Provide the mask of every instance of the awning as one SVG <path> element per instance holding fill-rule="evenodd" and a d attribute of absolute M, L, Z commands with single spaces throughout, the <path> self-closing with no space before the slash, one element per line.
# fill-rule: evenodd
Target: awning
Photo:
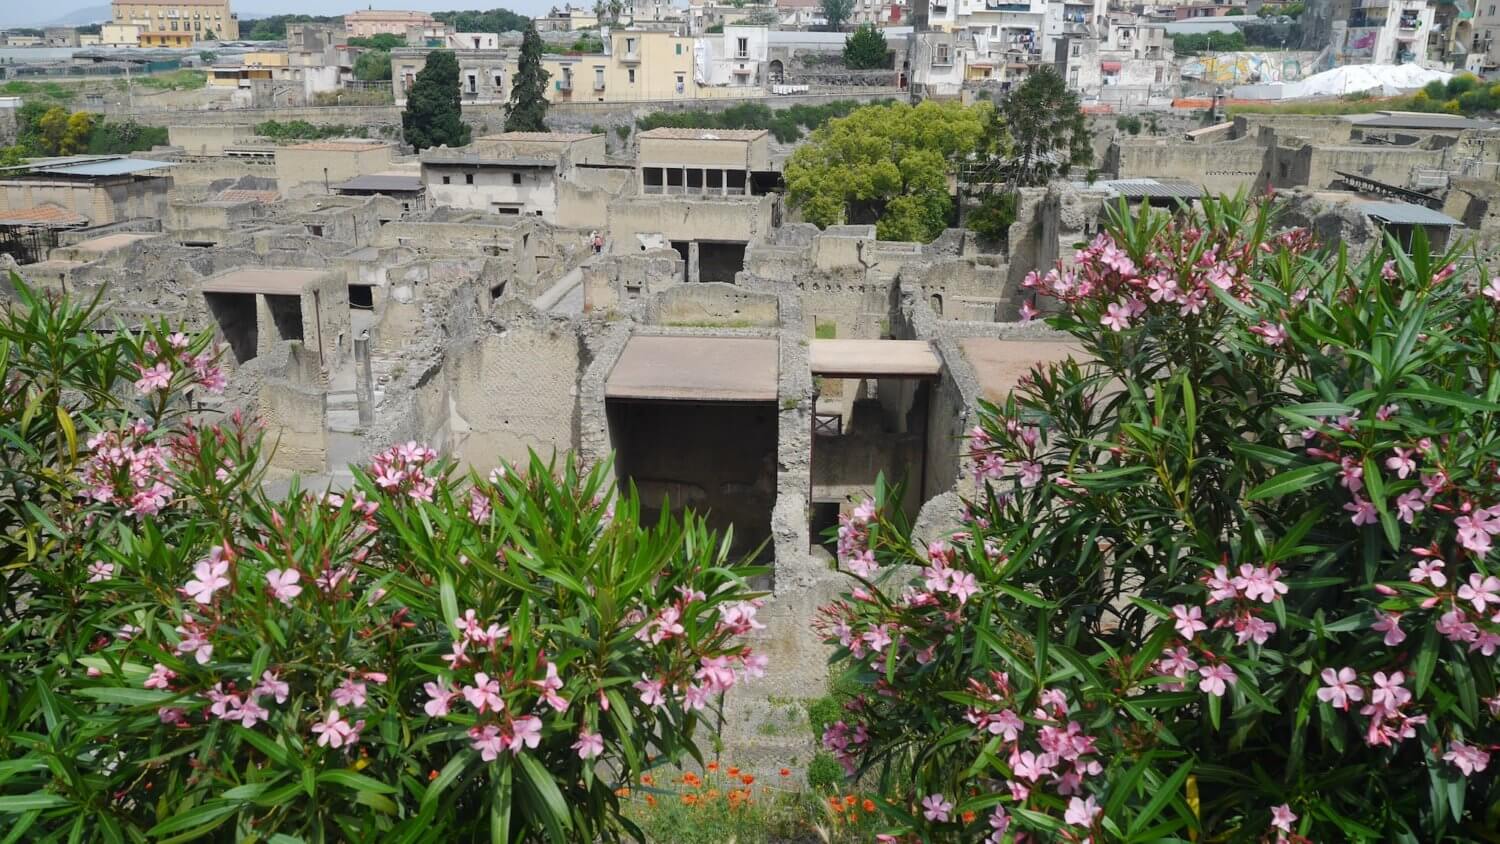
<path fill-rule="evenodd" d="M 656 336 L 632 336 L 626 345 L 606 382 L 605 393 L 607 399 L 746 402 L 755 401 L 776 401 L 778 394 L 778 342 L 773 339 L 729 337 Z"/>
<path fill-rule="evenodd" d="M 1102 61 L 1100 64 L 1101 71 L 1105 73 L 1117 73 L 1121 71 L 1122 67 L 1122 63 L 1113 61 Z"/>
<path fill-rule="evenodd" d="M 865 378 L 888 377 L 926 378 L 936 377 L 941 371 L 941 362 L 928 341 L 831 339 L 810 341 L 810 368 L 813 375 L 841 378 Z"/>

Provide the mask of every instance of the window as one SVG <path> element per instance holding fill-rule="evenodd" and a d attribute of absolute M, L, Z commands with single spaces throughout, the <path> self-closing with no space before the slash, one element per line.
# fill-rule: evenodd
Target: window
<path fill-rule="evenodd" d="M 636 51 L 636 44 L 634 38 L 625 38 L 625 53 L 628 55 L 634 55 Z"/>
<path fill-rule="evenodd" d="M 675 75 L 675 92 L 682 95 L 685 91 L 685 76 L 682 72 Z"/>
<path fill-rule="evenodd" d="M 1155 70 L 1155 84 L 1162 84 L 1164 77 L 1164 73 L 1163 68 L 1157 67 Z"/>
<path fill-rule="evenodd" d="M 499 71 L 493 71 L 493 86 L 498 93 L 503 90 L 503 73 Z"/>
<path fill-rule="evenodd" d="M 594 67 L 595 79 L 594 84 L 595 90 L 604 90 L 605 84 L 604 67 Z"/>
<path fill-rule="evenodd" d="M 937 44 L 936 51 L 933 63 L 937 65 L 951 65 L 950 46 L 946 44 Z"/>
<path fill-rule="evenodd" d="M 680 56 L 682 53 L 682 44 L 678 42 L 675 46 L 675 54 Z M 1493 6 L 1491 13 L 1493 16 Z"/>
<path fill-rule="evenodd" d="M 748 56 L 748 38 L 742 37 L 737 39 L 737 57 L 744 58 Z"/>
<path fill-rule="evenodd" d="M 470 173 L 465 173 L 465 183 L 469 185 L 474 184 L 474 174 Z"/>
<path fill-rule="evenodd" d="M 636 83 L 636 70 L 632 68 L 628 70 L 628 82 L 632 84 Z"/>
<path fill-rule="evenodd" d="M 1077 57 L 1081 56 L 1081 44 L 1077 43 L 1072 43 L 1070 51 L 1070 55 L 1073 57 Z"/>
<path fill-rule="evenodd" d="M 512 172 L 511 177 L 512 185 L 517 186 L 521 185 L 522 180 L 522 175 L 518 172 Z"/>
<path fill-rule="evenodd" d="M 447 185 L 451 184 L 451 177 L 446 175 L 442 177 L 442 184 Z"/>

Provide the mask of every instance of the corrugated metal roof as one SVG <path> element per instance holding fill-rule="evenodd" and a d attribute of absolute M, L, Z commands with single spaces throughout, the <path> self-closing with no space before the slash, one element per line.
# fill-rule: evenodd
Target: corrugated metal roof
<path fill-rule="evenodd" d="M 1451 129 L 1482 128 L 1491 128 L 1497 125 L 1491 122 L 1455 115 L 1412 112 L 1381 112 L 1381 113 L 1345 116 L 1345 120 L 1363 128 Z"/>
<path fill-rule="evenodd" d="M 768 134 L 768 130 L 760 129 L 750 130 L 659 127 L 639 133 L 638 137 L 652 139 L 752 141 Z"/>
<path fill-rule="evenodd" d="M 1410 203 L 1390 201 L 1363 201 L 1353 203 L 1354 207 L 1366 216 L 1384 223 L 1397 224 L 1447 226 L 1451 227 L 1462 226 L 1461 222 L 1438 211 Z"/>
<path fill-rule="evenodd" d="M 1205 194 L 1200 186 L 1184 180 L 1169 179 L 1137 178 L 1129 179 L 1103 180 L 1097 184 L 1114 195 L 1130 199 L 1153 198 L 1199 199 Z"/>
<path fill-rule="evenodd" d="M 127 175 L 160 168 L 177 166 L 175 163 L 140 159 L 120 158 L 84 163 L 55 166 L 50 165 L 32 168 L 33 172 L 81 176 L 108 176 Z"/>
<path fill-rule="evenodd" d="M 413 192 L 422 190 L 422 182 L 420 176 L 363 175 L 332 186 L 336 190 L 392 191 L 407 192 Z"/>

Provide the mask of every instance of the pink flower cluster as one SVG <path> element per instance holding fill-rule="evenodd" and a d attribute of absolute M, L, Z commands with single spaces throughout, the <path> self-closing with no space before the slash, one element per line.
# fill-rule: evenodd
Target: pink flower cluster
<path fill-rule="evenodd" d="M 692 676 L 673 680 L 643 676 L 634 686 L 646 706 L 656 708 L 664 707 L 669 699 L 679 700 L 684 709 L 694 711 L 705 709 L 715 696 L 729 690 L 742 678 L 763 677 L 769 658 L 744 646 L 738 652 L 716 656 L 701 656 Z M 655 646 L 683 637 L 687 631 L 681 621 L 689 615 L 691 603 L 706 600 L 704 593 L 685 587 L 677 587 L 678 599 L 649 618 L 639 609 L 627 615 L 627 623 L 639 626 L 635 635 L 638 641 Z M 755 618 L 762 602 L 756 600 L 718 604 L 719 618 L 714 629 L 716 635 L 744 636 L 766 627 Z"/>
<path fill-rule="evenodd" d="M 1338 669 L 1324 668 L 1319 676 L 1323 685 L 1316 692 L 1318 699 L 1339 710 L 1347 711 L 1355 704 L 1368 698 L 1368 703 L 1358 711 L 1370 719 L 1365 735 L 1366 742 L 1372 746 L 1391 746 L 1416 736 L 1416 728 L 1427 722 L 1427 716 L 1406 711 L 1413 698 L 1412 692 L 1405 687 L 1406 677 L 1402 672 L 1374 672 L 1371 678 L 1372 687 L 1367 695 L 1366 689 L 1359 683 L 1358 674 L 1353 668 L 1345 666 Z"/>
<path fill-rule="evenodd" d="M 1225 565 L 1218 565 L 1202 579 L 1207 592 L 1205 606 L 1218 616 L 1210 626 L 1203 607 L 1180 604 L 1171 608 L 1172 623 L 1183 641 L 1166 649 L 1156 668 L 1162 675 L 1174 677 L 1177 682 L 1166 684 L 1164 688 L 1178 690 L 1184 689 L 1190 678 L 1196 680 L 1199 689 L 1213 696 L 1222 696 L 1238 679 L 1234 669 L 1225 662 L 1222 654 L 1210 650 L 1198 634 L 1211 630 L 1231 630 L 1236 646 L 1265 644 L 1278 628 L 1276 624 L 1262 617 L 1265 606 L 1273 603 L 1288 592 L 1288 587 L 1281 579 L 1283 571 L 1275 565 L 1257 566 L 1242 564 L 1232 576 Z"/>
<path fill-rule="evenodd" d="M 413 500 L 431 502 L 437 479 L 426 476 L 424 468 L 438 459 L 438 452 L 414 441 L 390 447 L 373 458 L 371 470 L 374 483 L 387 493 L 403 493 Z"/>
<path fill-rule="evenodd" d="M 1024 425 L 1013 419 L 998 419 L 1009 442 L 1000 444 L 982 427 L 976 426 L 970 432 L 968 458 L 973 464 L 976 485 L 988 480 L 1001 480 L 1012 476 L 1022 489 L 1035 487 L 1043 481 L 1044 471 L 1038 451 L 1041 441 L 1041 430 L 1033 425 Z M 1016 461 L 1007 461 L 1002 446 L 1009 446 Z"/>
<path fill-rule="evenodd" d="M 164 347 L 153 338 L 148 337 L 140 344 L 144 360 L 134 364 L 139 376 L 135 383 L 136 390 L 146 396 L 169 392 L 176 372 L 186 372 L 188 382 L 201 387 L 211 394 L 221 394 L 227 385 L 227 380 L 221 367 L 217 365 L 219 351 L 211 347 L 196 356 L 190 353 L 191 339 L 178 331 L 168 336 Z"/>
<path fill-rule="evenodd" d="M 1075 267 L 1059 267 L 1042 274 L 1032 270 L 1021 283 L 1024 288 L 1074 306 L 1086 304 L 1098 311 L 1098 323 L 1116 333 L 1126 330 L 1147 313 L 1168 313 L 1180 318 L 1198 315 L 1214 300 L 1213 288 L 1246 302 L 1254 295 L 1247 271 L 1255 252 L 1246 244 L 1214 245 L 1194 254 L 1207 233 L 1197 228 L 1182 229 L 1174 223 L 1136 260 L 1107 233 L 1100 233 L 1089 245 L 1074 254 Z M 1313 245 L 1310 235 L 1299 229 L 1280 234 L 1276 242 L 1295 255 L 1310 250 Z M 1269 345 L 1279 345 L 1287 338 L 1283 326 L 1267 323 L 1256 330 Z M 1035 308 L 1027 308 L 1027 315 L 1035 315 Z"/>
<path fill-rule="evenodd" d="M 97 503 L 112 504 L 125 508 L 130 515 L 140 517 L 155 515 L 167 506 L 174 493 L 169 458 L 169 450 L 153 441 L 151 427 L 142 419 L 120 431 L 105 431 L 93 435 L 85 442 L 91 453 L 80 469 L 84 495 Z"/>

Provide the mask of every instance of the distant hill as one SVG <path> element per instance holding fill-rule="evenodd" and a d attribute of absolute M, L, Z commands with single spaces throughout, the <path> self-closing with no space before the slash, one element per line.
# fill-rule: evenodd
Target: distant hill
<path fill-rule="evenodd" d="M 52 11 L 39 4 L 17 4 L 31 7 L 0 12 L 0 26 L 13 27 L 76 26 L 99 22 L 108 22 L 111 18 L 111 9 L 109 5 L 91 6 L 75 10 L 59 17 L 50 17 Z"/>

